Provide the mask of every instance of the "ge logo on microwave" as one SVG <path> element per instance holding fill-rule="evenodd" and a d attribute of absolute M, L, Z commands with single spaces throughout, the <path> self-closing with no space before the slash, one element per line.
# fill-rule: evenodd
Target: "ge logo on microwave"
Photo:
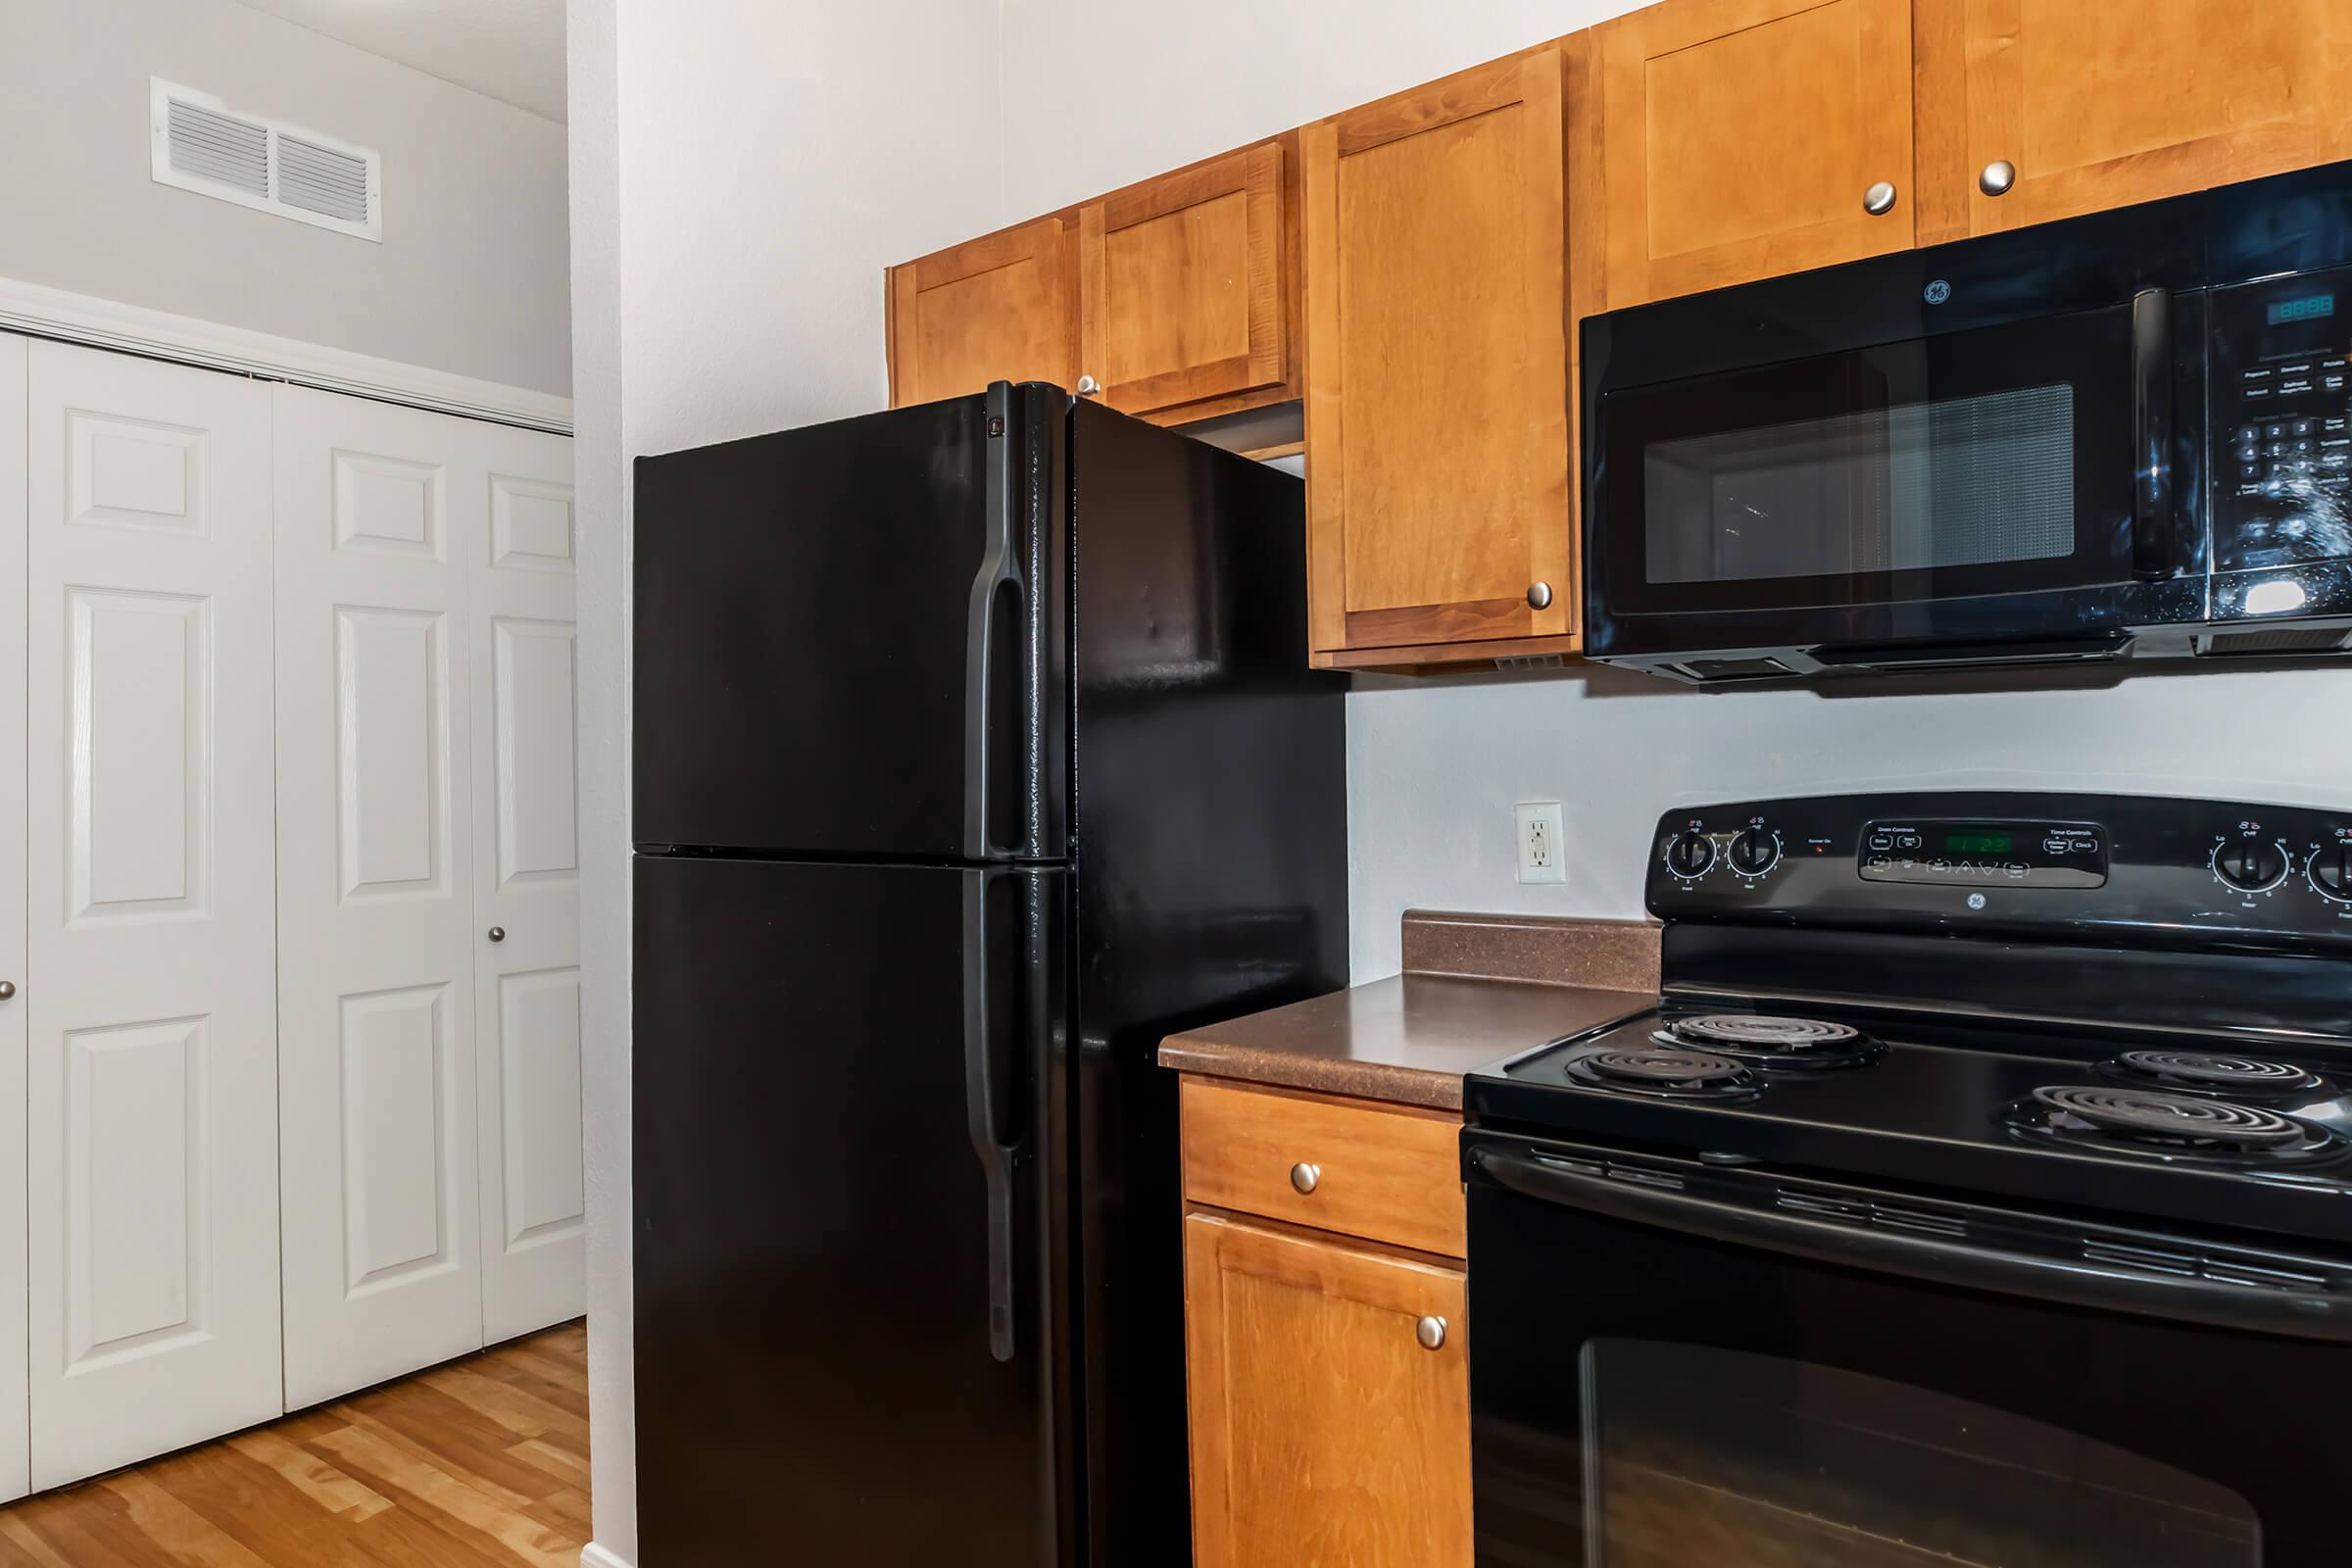
<path fill-rule="evenodd" d="M 1947 280 L 1939 278 L 1929 282 L 1924 291 L 1924 300 L 1931 305 L 1939 305 L 1946 302 L 1950 298 L 1952 290 Z"/>

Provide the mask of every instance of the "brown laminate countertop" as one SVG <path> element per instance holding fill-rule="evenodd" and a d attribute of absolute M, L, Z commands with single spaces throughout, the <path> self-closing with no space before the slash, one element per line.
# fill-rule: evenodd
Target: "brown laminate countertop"
<path fill-rule="evenodd" d="M 1166 1038 L 1157 1055 L 1161 1065 L 1179 1071 L 1391 1102 L 1459 1110 L 1464 1073 L 1655 1004 L 1655 993 L 1438 974 L 1411 972 Z"/>

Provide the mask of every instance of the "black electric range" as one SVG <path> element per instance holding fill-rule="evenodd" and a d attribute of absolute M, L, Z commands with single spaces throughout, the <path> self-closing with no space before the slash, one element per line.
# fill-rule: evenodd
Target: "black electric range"
<path fill-rule="evenodd" d="M 1651 847 L 1646 902 L 1662 921 L 1662 1007 L 1472 1073 L 1465 1086 L 1478 1562 L 1485 1568 L 1810 1561 L 2081 1568 L 2311 1568 L 2352 1560 L 2352 1533 L 2328 1499 L 2352 1408 L 2352 813 L 2138 797 L 1943 792 L 1740 804 L 1667 814 Z"/>

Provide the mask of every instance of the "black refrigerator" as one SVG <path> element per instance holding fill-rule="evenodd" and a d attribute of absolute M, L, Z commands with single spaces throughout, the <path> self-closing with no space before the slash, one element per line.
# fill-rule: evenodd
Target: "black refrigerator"
<path fill-rule="evenodd" d="M 641 1568 L 781 1562 L 1017 1568 L 1135 1568 L 1190 1562 L 1175 1083 L 1152 1059 L 1163 1034 L 1346 984 L 1345 720 L 1341 681 L 1307 665 L 1301 484 L 1294 477 L 1043 386 L 999 384 L 980 395 L 638 461 L 634 477 L 633 904 L 635 1380 Z"/>

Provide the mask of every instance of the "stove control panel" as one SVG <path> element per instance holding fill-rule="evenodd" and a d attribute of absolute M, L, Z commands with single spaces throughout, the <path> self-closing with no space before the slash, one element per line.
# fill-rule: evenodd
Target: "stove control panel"
<path fill-rule="evenodd" d="M 1869 881 L 2035 888 L 2096 888 L 2107 881 L 2105 831 L 2096 823 L 2025 820 L 1900 818 L 1872 821 L 1865 826 L 1858 874 Z"/>
<path fill-rule="evenodd" d="M 1651 848 L 1646 902 L 1652 913 L 1668 921 L 1755 921 L 1781 926 L 1911 926 L 1948 932 L 1981 926 L 2012 929 L 2134 928 L 2156 946 L 2198 945 L 2217 935 L 2293 945 L 2316 938 L 2352 948 L 2352 808 L 2337 810 L 2154 797 L 2000 791 L 1938 791 L 1761 801 L 1675 810 L 1661 817 Z"/>

